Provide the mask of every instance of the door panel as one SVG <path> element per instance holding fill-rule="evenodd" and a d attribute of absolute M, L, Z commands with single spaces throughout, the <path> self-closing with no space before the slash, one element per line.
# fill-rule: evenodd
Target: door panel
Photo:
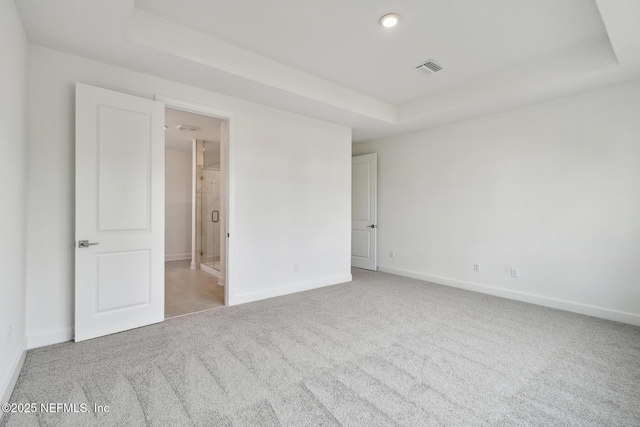
<path fill-rule="evenodd" d="M 367 259 L 371 257 L 371 240 L 369 231 L 359 230 L 352 230 L 352 256 L 357 257 L 363 258 L 367 258 Z"/>
<path fill-rule="evenodd" d="M 365 269 L 376 270 L 377 266 L 376 246 L 377 242 L 377 153 L 352 157 L 352 266 Z"/>
<path fill-rule="evenodd" d="M 150 262 L 150 251 L 143 250 L 100 254 L 96 254 L 96 287 L 97 303 L 96 312 L 100 314 L 118 309 L 150 304 L 150 297 L 151 285 L 149 268 Z"/>
<path fill-rule="evenodd" d="M 151 115 L 129 110 L 116 109 L 101 104 L 98 108 L 97 150 L 98 182 L 98 205 L 99 231 L 149 230 L 151 189 L 150 174 L 150 156 L 152 147 L 151 122 Z"/>
<path fill-rule="evenodd" d="M 164 107 L 162 103 L 77 83 L 76 88 L 76 227 L 75 340 L 79 341 L 126 330 L 162 321 L 164 316 Z M 80 247 L 80 240 L 88 240 L 88 245 Z"/>
<path fill-rule="evenodd" d="M 362 221 L 371 222 L 371 164 L 369 161 L 363 162 L 358 160 L 358 161 L 352 163 L 352 186 L 354 191 L 352 194 L 352 220 L 357 221 Z"/>

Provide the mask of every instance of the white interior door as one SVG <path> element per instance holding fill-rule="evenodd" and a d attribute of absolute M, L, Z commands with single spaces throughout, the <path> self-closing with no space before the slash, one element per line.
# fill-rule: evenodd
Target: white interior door
<path fill-rule="evenodd" d="M 376 271 L 377 264 L 377 153 L 352 157 L 352 161 L 352 266 Z"/>
<path fill-rule="evenodd" d="M 75 342 L 159 322 L 164 320 L 164 103 L 77 83 L 76 88 L 76 218 L 75 267 Z"/>

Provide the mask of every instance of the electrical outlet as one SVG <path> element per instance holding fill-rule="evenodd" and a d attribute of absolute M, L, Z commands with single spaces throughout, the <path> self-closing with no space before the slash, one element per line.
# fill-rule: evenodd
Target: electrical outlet
<path fill-rule="evenodd" d="M 510 274 L 512 278 L 518 278 L 519 273 L 517 269 L 513 267 L 511 267 Z"/>
<path fill-rule="evenodd" d="M 394 251 L 390 251 L 390 255 L 389 253 L 390 258 L 395 258 L 395 253 Z"/>
<path fill-rule="evenodd" d="M 480 264 L 478 263 L 474 263 L 473 266 L 473 270 L 477 272 L 481 271 L 480 270 Z"/>
<path fill-rule="evenodd" d="M 11 323 L 8 327 L 7 334 L 7 341 L 10 345 L 12 341 L 12 327 Z"/>

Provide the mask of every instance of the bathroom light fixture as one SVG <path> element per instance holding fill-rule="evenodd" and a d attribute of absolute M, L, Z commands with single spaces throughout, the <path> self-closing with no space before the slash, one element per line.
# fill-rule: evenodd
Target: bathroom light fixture
<path fill-rule="evenodd" d="M 381 17 L 379 22 L 383 27 L 388 28 L 396 26 L 399 20 L 399 15 L 395 13 L 390 13 Z"/>

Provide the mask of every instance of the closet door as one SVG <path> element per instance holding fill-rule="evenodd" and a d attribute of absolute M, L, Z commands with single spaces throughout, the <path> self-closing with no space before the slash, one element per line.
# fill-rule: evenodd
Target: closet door
<path fill-rule="evenodd" d="M 376 271 L 377 267 L 377 153 L 352 157 L 352 266 Z"/>

